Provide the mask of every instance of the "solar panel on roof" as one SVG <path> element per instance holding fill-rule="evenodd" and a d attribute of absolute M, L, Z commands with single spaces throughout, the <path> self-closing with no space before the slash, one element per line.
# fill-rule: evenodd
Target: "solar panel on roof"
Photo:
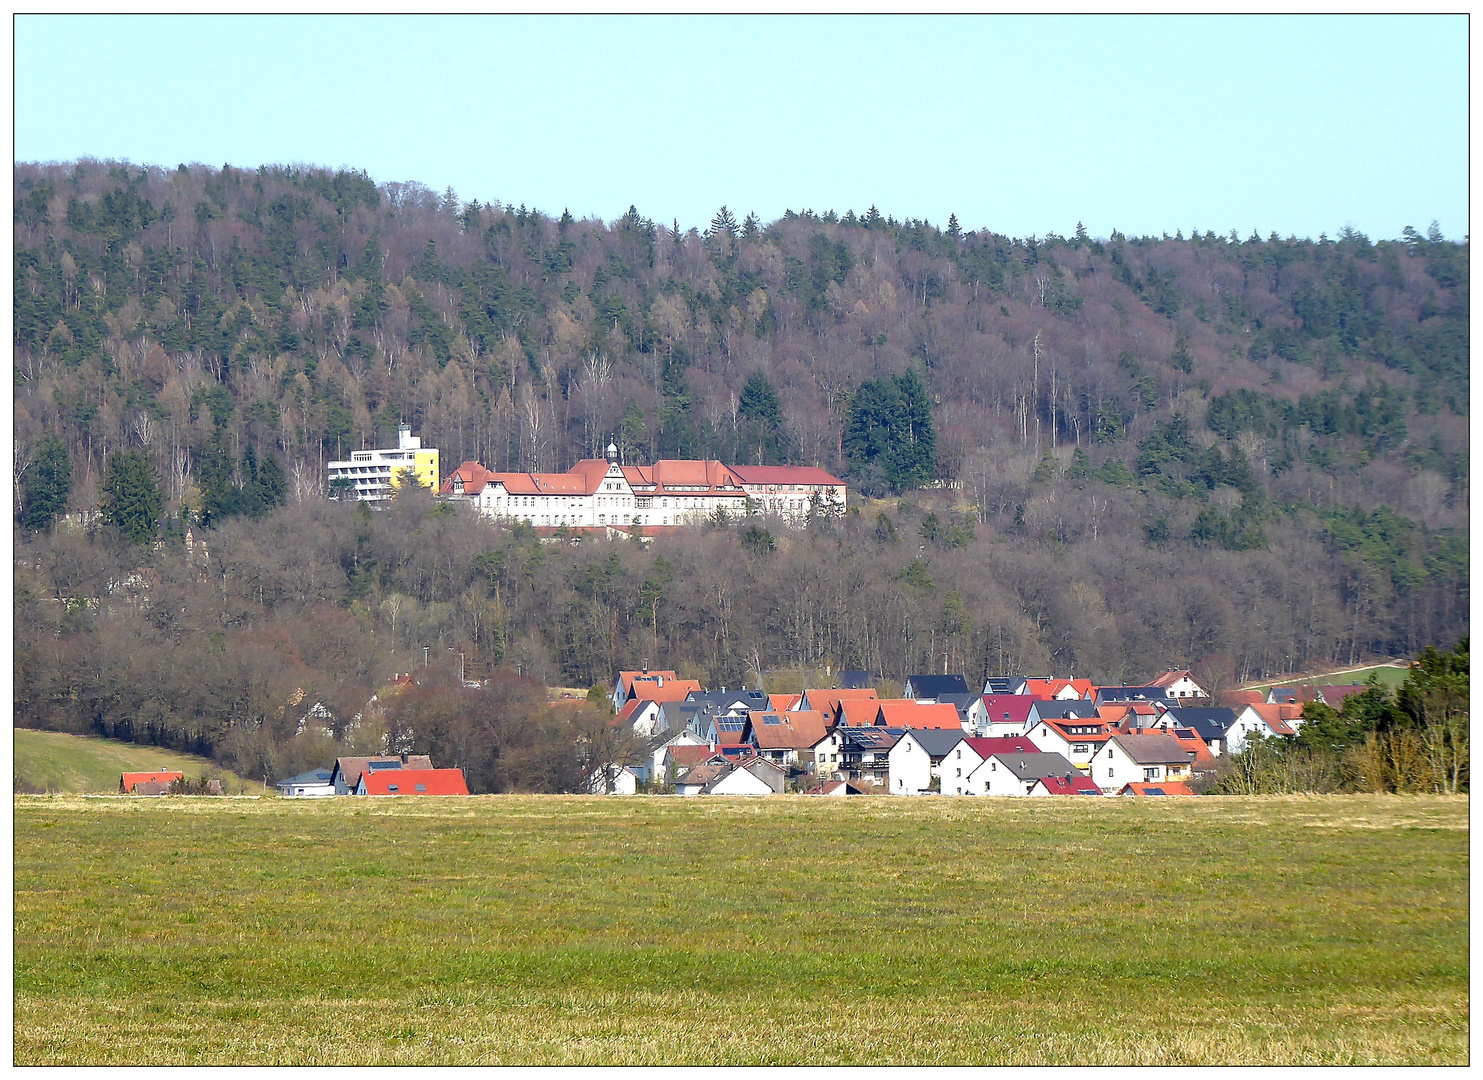
<path fill-rule="evenodd" d="M 1166 794 L 1163 789 L 1158 787 L 1152 787 L 1144 789 L 1147 795 L 1155 795 L 1162 796 Z"/>
<path fill-rule="evenodd" d="M 371 771 L 377 771 L 389 769 L 399 769 L 403 767 L 401 761 L 385 762 L 373 761 L 367 764 Z"/>
<path fill-rule="evenodd" d="M 782 723 L 781 718 L 775 715 L 764 715 L 763 720 L 765 726 L 778 726 Z"/>

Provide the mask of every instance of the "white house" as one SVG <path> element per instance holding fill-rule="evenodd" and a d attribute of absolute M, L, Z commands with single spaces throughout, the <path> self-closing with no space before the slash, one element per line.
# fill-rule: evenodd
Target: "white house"
<path fill-rule="evenodd" d="M 1066 777 L 1077 775 L 1074 766 L 1060 754 L 1032 752 L 1028 753 L 994 753 L 980 764 L 968 778 L 964 795 L 1026 797 L 1038 781 L 1045 777 Z"/>
<path fill-rule="evenodd" d="M 628 766 L 619 766 L 611 763 L 598 768 L 589 779 L 587 787 L 590 794 L 636 795 L 639 778 L 636 772 Z"/>
<path fill-rule="evenodd" d="M 964 740 L 963 732 L 949 729 L 908 729 L 887 753 L 888 773 L 888 792 L 893 795 L 917 795 L 931 792 L 933 779 L 941 780 L 940 765 L 955 747 Z"/>
<path fill-rule="evenodd" d="M 330 797 L 336 794 L 332 776 L 332 770 L 322 768 L 303 773 L 283 781 L 278 782 L 276 786 L 283 797 L 304 798 Z"/>
<path fill-rule="evenodd" d="M 1129 783 L 1138 782 L 1182 781 L 1192 779 L 1192 765 L 1188 751 L 1172 736 L 1160 734 L 1127 735 L 1119 733 L 1111 736 L 1094 754 L 1091 761 L 1091 777 L 1105 793 L 1115 793 Z"/>
<path fill-rule="evenodd" d="M 1193 678 L 1187 669 L 1177 671 L 1167 671 L 1159 675 L 1150 685 L 1164 687 L 1167 697 L 1172 699 L 1189 698 L 1208 698 L 1208 694 Z"/>
<path fill-rule="evenodd" d="M 785 774 L 783 769 L 766 760 L 753 758 L 734 767 L 720 775 L 706 786 L 704 795 L 728 795 L 759 796 L 779 794 L 783 791 Z"/>
<path fill-rule="evenodd" d="M 1073 717 L 1062 720 L 1042 720 L 1033 725 L 1026 737 L 1042 752 L 1058 753 L 1067 758 L 1083 774 L 1088 773 L 1094 753 L 1110 736 L 1104 724 L 1094 719 L 1082 719 Z"/>
<path fill-rule="evenodd" d="M 965 737 L 954 745 L 938 766 L 941 794 L 947 796 L 961 796 L 971 794 L 969 779 L 977 768 L 994 753 L 1036 753 L 1039 748 L 1022 736 L 1000 737 Z"/>
<path fill-rule="evenodd" d="M 1280 706 L 1272 704 L 1249 705 L 1237 714 L 1236 721 L 1227 731 L 1226 745 L 1229 752 L 1240 752 L 1250 734 L 1257 733 L 1264 737 L 1295 734 L 1297 725 L 1291 725 L 1280 718 Z"/>

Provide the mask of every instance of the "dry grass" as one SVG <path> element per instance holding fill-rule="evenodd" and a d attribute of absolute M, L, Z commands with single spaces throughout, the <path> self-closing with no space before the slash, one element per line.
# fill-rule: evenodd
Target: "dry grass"
<path fill-rule="evenodd" d="M 282 801 L 16 799 L 15 1063 L 704 1063 L 925 1064 L 1464 1063 L 1468 1057 L 1467 799 L 1349 796 L 1186 800 L 729 800 L 530 798 Z"/>

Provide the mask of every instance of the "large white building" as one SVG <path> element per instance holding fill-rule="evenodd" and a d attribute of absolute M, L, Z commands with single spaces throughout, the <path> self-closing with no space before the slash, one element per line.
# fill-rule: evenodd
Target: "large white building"
<path fill-rule="evenodd" d="M 431 490 L 437 490 L 439 482 L 439 451 L 435 448 L 422 448 L 420 437 L 412 436 L 410 427 L 404 424 L 399 428 L 397 448 L 353 451 L 349 460 L 328 462 L 327 468 L 332 497 L 337 497 L 336 481 L 348 481 L 352 486 L 357 501 L 377 502 L 391 498 L 400 482 L 399 476 L 403 469 L 411 468 L 419 483 Z"/>
<path fill-rule="evenodd" d="M 443 497 L 469 502 L 486 515 L 500 519 L 524 521 L 536 527 L 658 527 L 696 525 L 722 511 L 734 519 L 750 513 L 771 514 L 797 524 L 805 521 L 814 505 L 838 515 L 845 511 L 846 484 L 820 468 L 792 466 L 727 466 L 718 461 L 660 459 L 650 466 L 620 465 L 616 447 L 609 444 L 606 459 L 582 459 L 566 473 L 494 473 L 475 461 L 465 461 L 439 487 Z"/>

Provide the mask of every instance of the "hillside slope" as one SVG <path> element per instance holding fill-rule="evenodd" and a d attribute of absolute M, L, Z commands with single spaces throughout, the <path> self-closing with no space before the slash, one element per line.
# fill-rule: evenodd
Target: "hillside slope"
<path fill-rule="evenodd" d="M 188 778 L 210 777 L 222 779 L 224 793 L 230 794 L 246 791 L 262 793 L 262 784 L 250 785 L 209 759 L 155 747 L 64 733 L 17 728 L 13 730 L 14 750 L 14 774 L 17 790 L 23 786 L 31 790 L 75 794 L 113 794 L 118 792 L 120 773 L 127 771 L 175 770 L 184 772 Z"/>

